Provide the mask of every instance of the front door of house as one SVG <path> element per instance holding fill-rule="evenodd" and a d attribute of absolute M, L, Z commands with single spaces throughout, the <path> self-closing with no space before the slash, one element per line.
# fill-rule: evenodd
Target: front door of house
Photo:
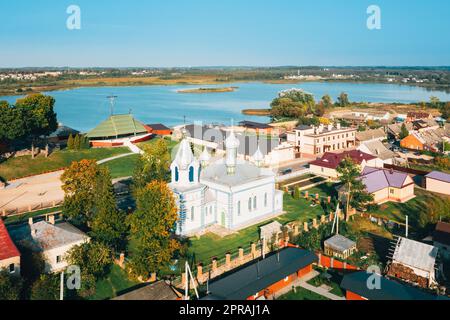
<path fill-rule="evenodd" d="M 225 214 L 226 213 L 222 212 L 221 217 L 221 226 L 225 227 L 226 221 Z"/>

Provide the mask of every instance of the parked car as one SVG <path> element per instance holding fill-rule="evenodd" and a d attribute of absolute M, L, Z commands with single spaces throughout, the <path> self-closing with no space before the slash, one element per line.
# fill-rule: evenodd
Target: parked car
<path fill-rule="evenodd" d="M 286 175 L 292 173 L 292 169 L 290 168 L 288 168 L 281 171 L 282 175 Z"/>

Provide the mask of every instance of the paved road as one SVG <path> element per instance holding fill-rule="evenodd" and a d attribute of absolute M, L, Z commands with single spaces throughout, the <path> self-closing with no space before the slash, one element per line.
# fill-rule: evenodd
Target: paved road
<path fill-rule="evenodd" d="M 105 163 L 111 161 L 121 158 L 130 156 L 136 154 L 134 153 L 125 153 L 127 154 L 123 154 L 108 158 L 97 161 L 98 162 L 96 163 L 100 165 Z"/>

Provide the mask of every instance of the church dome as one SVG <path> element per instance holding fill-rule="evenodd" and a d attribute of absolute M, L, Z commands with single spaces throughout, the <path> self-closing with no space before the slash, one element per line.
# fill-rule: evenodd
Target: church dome
<path fill-rule="evenodd" d="M 199 158 L 200 161 L 204 162 L 208 162 L 211 158 L 211 157 L 208 151 L 207 152 L 207 148 L 205 147 Z"/>
<path fill-rule="evenodd" d="M 186 139 L 183 139 L 177 152 L 175 160 L 175 164 L 177 164 L 180 169 L 185 169 L 195 160 L 194 157 L 190 144 Z"/>
<path fill-rule="evenodd" d="M 238 139 L 236 137 L 234 133 L 234 130 L 232 130 L 230 134 L 225 141 L 225 145 L 226 149 L 236 149 L 239 147 L 240 143 Z"/>
<path fill-rule="evenodd" d="M 259 144 L 257 150 L 253 156 L 253 160 L 257 162 L 260 162 L 264 160 L 264 156 L 261 151 L 260 148 Z"/>

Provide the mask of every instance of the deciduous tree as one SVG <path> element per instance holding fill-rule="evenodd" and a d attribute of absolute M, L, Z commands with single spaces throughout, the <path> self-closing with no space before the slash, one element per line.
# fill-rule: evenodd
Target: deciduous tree
<path fill-rule="evenodd" d="M 93 238 L 118 251 L 124 249 L 126 242 L 128 227 L 126 223 L 126 213 L 118 209 L 110 174 L 108 170 L 102 167 L 96 181 L 96 188 L 95 211 L 91 227 Z"/>
<path fill-rule="evenodd" d="M 170 175 L 169 169 L 170 167 L 171 159 L 167 143 L 164 139 L 158 139 L 154 144 L 145 146 L 142 154 L 135 169 L 133 180 L 133 188 L 136 190 L 145 186 L 150 182 L 155 180 L 160 181 L 169 181 Z"/>
<path fill-rule="evenodd" d="M 364 185 L 360 178 L 360 169 L 358 165 L 354 162 L 352 158 L 347 157 L 341 161 L 336 170 L 343 185 L 343 190 L 346 196 L 346 214 L 348 215 L 350 206 L 355 208 L 365 204 L 373 201 L 373 195 L 367 193 Z"/>
<path fill-rule="evenodd" d="M 133 274 L 138 277 L 148 278 L 151 273 L 156 273 L 166 266 L 177 250 L 180 249 L 180 243 L 171 237 L 178 219 L 177 208 L 172 192 L 166 183 L 162 181 L 153 181 L 143 188 L 137 190 L 136 198 L 137 208 L 135 212 L 129 216 L 130 228 L 137 245 L 135 250 L 132 255 L 130 265 Z"/>
<path fill-rule="evenodd" d="M 32 154 L 34 158 L 34 147 L 36 140 L 39 136 L 47 136 L 56 130 L 58 126 L 57 120 L 57 116 L 53 109 L 55 102 L 54 98 L 40 94 L 33 94 L 17 100 L 16 104 L 16 108 L 20 109 L 23 113 L 24 126 L 26 131 L 32 138 Z"/>
<path fill-rule="evenodd" d="M 20 300 L 20 294 L 22 287 L 22 282 L 21 278 L 13 276 L 6 270 L 0 270 L 0 300 Z"/>

